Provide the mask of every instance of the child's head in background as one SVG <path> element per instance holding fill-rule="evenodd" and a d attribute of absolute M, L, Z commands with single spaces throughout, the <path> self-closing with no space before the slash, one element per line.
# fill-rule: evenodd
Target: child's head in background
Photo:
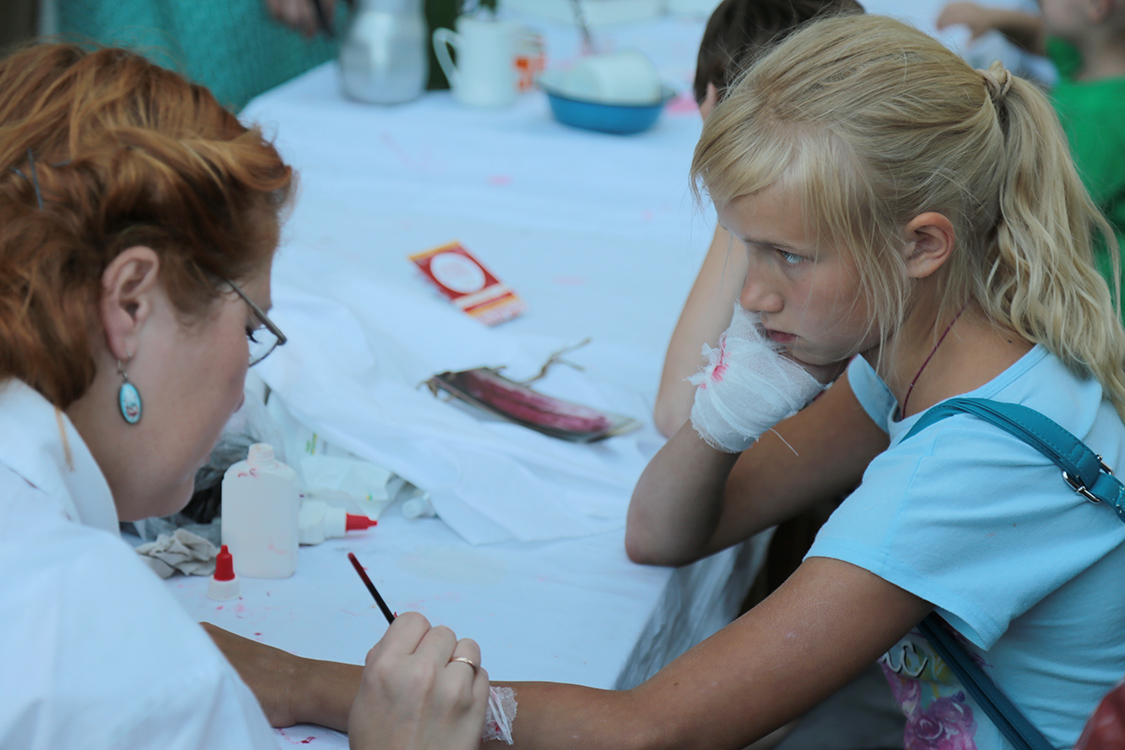
<path fill-rule="evenodd" d="M 695 97 L 705 117 L 746 65 L 771 43 L 779 40 L 802 24 L 821 15 L 864 11 L 856 0 L 723 0 L 711 15 L 705 29 L 698 56 L 693 87 Z"/>

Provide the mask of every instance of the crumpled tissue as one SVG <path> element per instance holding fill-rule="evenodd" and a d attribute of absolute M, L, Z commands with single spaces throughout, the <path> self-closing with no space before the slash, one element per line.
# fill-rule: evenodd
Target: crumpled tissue
<path fill-rule="evenodd" d="M 187 575 L 209 576 L 213 574 L 218 550 L 212 542 L 183 528 L 178 528 L 173 533 L 162 532 L 155 541 L 139 545 L 135 549 L 155 573 L 162 578 L 168 578 L 177 571 Z"/>

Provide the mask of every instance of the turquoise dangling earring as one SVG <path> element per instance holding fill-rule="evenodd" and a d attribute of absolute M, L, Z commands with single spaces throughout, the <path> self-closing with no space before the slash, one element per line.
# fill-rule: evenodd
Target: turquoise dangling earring
<path fill-rule="evenodd" d="M 123 381 L 120 387 L 118 396 L 120 413 L 126 422 L 131 425 L 135 425 L 140 421 L 142 410 L 142 403 L 138 389 L 129 381 L 125 370 L 119 360 L 116 365 Z M 127 363 L 132 359 L 127 351 Z"/>

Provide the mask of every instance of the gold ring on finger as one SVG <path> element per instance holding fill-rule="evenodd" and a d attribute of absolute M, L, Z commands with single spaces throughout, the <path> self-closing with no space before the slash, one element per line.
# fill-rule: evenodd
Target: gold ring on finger
<path fill-rule="evenodd" d="M 450 659 L 449 663 L 458 662 L 463 663 L 469 666 L 473 669 L 474 677 L 478 672 L 479 666 L 470 659 L 466 657 L 456 656 Z"/>

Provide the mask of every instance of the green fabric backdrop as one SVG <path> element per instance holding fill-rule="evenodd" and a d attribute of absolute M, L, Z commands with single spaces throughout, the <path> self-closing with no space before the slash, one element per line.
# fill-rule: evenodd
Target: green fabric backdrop
<path fill-rule="evenodd" d="M 169 67 L 212 89 L 219 101 L 237 112 L 255 96 L 335 56 L 337 43 L 322 34 L 311 40 L 271 19 L 262 0 L 58 0 L 58 28 L 62 38 L 130 48 L 141 52 L 159 64 Z M 426 0 L 426 17 L 431 29 L 439 26 L 452 27 L 459 5 L 458 0 Z M 432 55 L 428 89 L 449 87 Z M 346 28 L 347 8 L 339 7 L 335 26 L 340 33 Z M 487 1 L 480 4 L 493 7 L 496 0 Z"/>

